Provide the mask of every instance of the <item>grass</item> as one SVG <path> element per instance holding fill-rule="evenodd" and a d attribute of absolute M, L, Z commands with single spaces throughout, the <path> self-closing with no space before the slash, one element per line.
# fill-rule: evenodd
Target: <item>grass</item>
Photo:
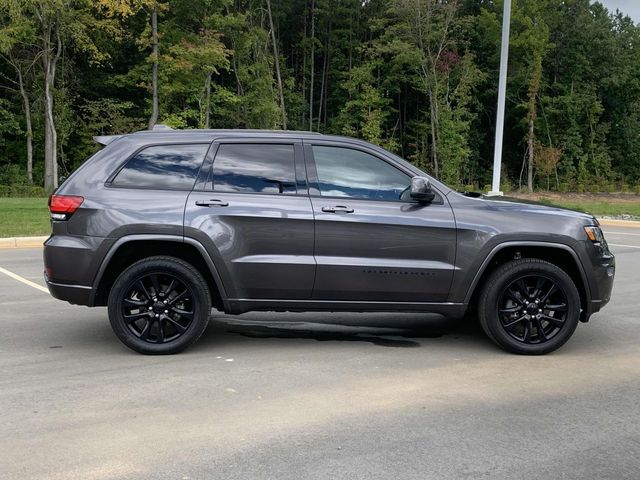
<path fill-rule="evenodd" d="M 634 219 L 640 219 L 640 195 L 635 194 L 617 193 L 567 193 L 545 192 L 538 192 L 536 193 L 510 193 L 507 195 L 526 200 L 532 200 L 541 202 L 546 204 L 558 206 L 589 213 L 597 216 L 616 217 L 628 216 Z"/>
<path fill-rule="evenodd" d="M 547 203 L 571 209 L 589 213 L 598 216 L 614 216 L 629 215 L 635 217 L 640 217 L 640 201 L 637 203 L 611 203 L 604 201 L 578 202 L 554 199 L 554 200 L 544 202 Z"/>
<path fill-rule="evenodd" d="M 46 198 L 0 198 L 0 237 L 31 236 L 37 236 L 49 234 L 51 230 Z"/>

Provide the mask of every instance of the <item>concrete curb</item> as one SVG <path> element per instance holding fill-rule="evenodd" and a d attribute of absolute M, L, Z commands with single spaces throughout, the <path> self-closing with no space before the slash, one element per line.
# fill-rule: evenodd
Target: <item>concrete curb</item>
<path fill-rule="evenodd" d="M 32 237 L 18 237 L 0 238 L 0 249 L 15 248 L 35 248 L 42 247 L 44 242 L 49 236 L 34 236 Z"/>
<path fill-rule="evenodd" d="M 0 238 L 0 249 L 15 248 L 35 248 L 42 247 L 44 242 L 49 236 L 35 236 L 33 237 L 20 237 Z M 598 219 L 601 225 L 607 226 L 630 227 L 640 227 L 640 221 L 628 220 L 606 219 Z"/>
<path fill-rule="evenodd" d="M 601 225 L 607 226 L 630 227 L 640 227 L 640 221 L 630 220 L 606 219 L 597 218 Z"/>

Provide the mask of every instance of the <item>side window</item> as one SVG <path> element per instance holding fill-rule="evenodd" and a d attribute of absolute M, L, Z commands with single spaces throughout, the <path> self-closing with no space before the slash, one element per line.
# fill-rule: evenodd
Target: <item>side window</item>
<path fill-rule="evenodd" d="M 318 178 L 320 191 L 322 196 L 331 196 L 381 200 L 399 200 L 403 192 L 411 183 L 410 177 L 386 162 L 374 156 L 364 152 L 348 148 L 313 145 L 313 152 Z"/>
<path fill-rule="evenodd" d="M 168 145 L 152 146 L 144 149 L 130 159 L 113 180 L 112 184 L 120 186 L 141 187 L 163 189 L 177 189 L 190 190 L 192 187 L 210 144 L 194 144 L 192 145 Z"/>
<path fill-rule="evenodd" d="M 240 144 L 231 143 L 220 145 L 213 164 L 213 191 L 226 192 L 292 194 L 296 194 L 294 148 L 293 144 Z"/>

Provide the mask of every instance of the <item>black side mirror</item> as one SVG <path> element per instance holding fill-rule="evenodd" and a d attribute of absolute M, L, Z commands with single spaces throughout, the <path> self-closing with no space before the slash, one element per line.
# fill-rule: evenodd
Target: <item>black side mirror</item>
<path fill-rule="evenodd" d="M 429 203 L 433 201 L 435 197 L 435 194 L 432 190 L 430 182 L 428 178 L 420 176 L 416 176 L 411 179 L 410 193 L 410 197 L 415 200 L 422 203 Z"/>

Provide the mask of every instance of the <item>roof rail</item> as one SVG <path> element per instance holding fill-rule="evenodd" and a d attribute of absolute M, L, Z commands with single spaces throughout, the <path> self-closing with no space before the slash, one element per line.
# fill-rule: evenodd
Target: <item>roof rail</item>
<path fill-rule="evenodd" d="M 154 131 L 162 131 L 173 130 L 173 128 L 167 125 L 161 124 L 155 124 L 152 128 L 151 130 Z"/>
<path fill-rule="evenodd" d="M 185 129 L 174 129 L 168 125 L 160 124 L 156 124 L 150 129 L 140 130 L 133 133 L 140 134 L 168 132 L 202 133 L 216 134 L 239 133 L 249 134 L 254 133 L 258 134 L 262 133 L 285 134 L 322 135 L 320 132 L 316 132 L 297 130 L 285 130 L 263 129 L 246 129 L 242 128 L 232 129 L 193 129 L 189 128 Z"/>

